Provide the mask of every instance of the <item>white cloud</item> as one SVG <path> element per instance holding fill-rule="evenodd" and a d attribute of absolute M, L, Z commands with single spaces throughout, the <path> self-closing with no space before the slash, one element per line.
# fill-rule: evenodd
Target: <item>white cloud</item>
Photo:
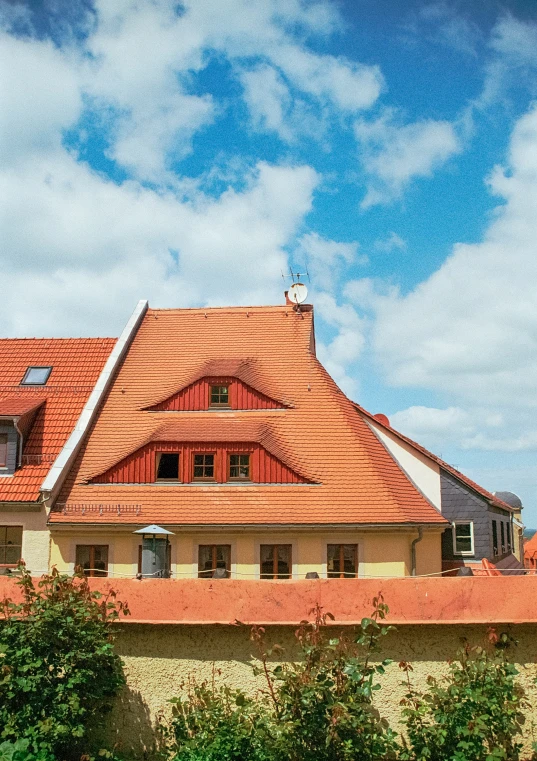
<path fill-rule="evenodd" d="M 454 392 L 469 400 L 519 404 L 536 406 L 537 400 L 537 216 L 537 107 L 517 122 L 511 141 L 508 166 L 505 171 L 497 168 L 489 180 L 491 190 L 506 202 L 499 206 L 481 244 L 456 244 L 451 256 L 436 273 L 407 296 L 381 299 L 377 302 L 378 318 L 375 330 L 375 344 L 378 354 L 383 358 L 391 381 L 398 384 L 422 386 Z"/>
<path fill-rule="evenodd" d="M 0 165 L 13 167 L 21 158 L 40 153 L 58 150 L 61 145 L 62 131 L 78 120 L 82 107 L 78 81 L 77 62 L 68 61 L 49 41 L 23 41 L 0 31 L 0 99 L 2 106 L 0 113 Z"/>
<path fill-rule="evenodd" d="M 373 122 L 360 121 L 355 124 L 355 131 L 360 149 L 360 159 L 369 178 L 367 193 L 361 204 L 362 209 L 366 209 L 377 204 L 390 202 L 399 198 L 409 183 L 416 177 L 428 177 L 452 156 L 462 149 L 453 124 L 446 121 L 424 120 L 399 126 L 394 120 L 394 114 L 388 111 L 384 116 Z"/>
<path fill-rule="evenodd" d="M 382 77 L 377 67 L 367 66 L 338 57 L 313 53 L 296 33 L 298 26 L 307 34 L 329 34 L 337 24 L 338 18 L 333 6 L 327 2 L 308 3 L 297 0 L 285 3 L 280 0 L 221 0 L 217 3 L 186 2 L 180 14 L 170 0 L 127 0 L 111 3 L 107 0 L 97 0 L 95 27 L 85 45 L 90 56 L 81 85 L 90 98 L 88 102 L 90 111 L 109 109 L 110 126 L 108 154 L 137 177 L 155 182 L 160 179 L 170 181 L 165 169 L 191 151 L 193 134 L 216 118 L 220 104 L 210 94 L 193 92 L 194 76 L 216 55 L 226 57 L 243 83 L 246 102 L 256 128 L 277 132 L 283 140 L 292 140 L 294 130 L 320 138 L 324 131 L 319 125 L 325 117 L 324 109 L 353 113 L 371 106 L 380 94 Z M 310 113 L 314 100 L 318 115 Z M 287 80 L 287 85 L 277 70 L 281 71 Z"/>
<path fill-rule="evenodd" d="M 318 342 L 317 351 L 319 358 L 328 371 L 344 391 L 352 398 L 357 398 L 358 392 L 358 383 L 355 377 L 351 377 L 348 373 L 349 367 L 353 365 L 360 356 L 365 345 L 365 334 L 366 322 L 349 303 L 339 304 L 333 296 L 324 292 L 315 292 L 315 306 L 316 312 L 326 324 L 336 330 L 334 337 L 328 343 Z"/>
<path fill-rule="evenodd" d="M 263 131 L 275 131 L 282 140 L 289 141 L 293 139 L 293 132 L 288 124 L 288 115 L 292 101 L 289 89 L 277 71 L 272 67 L 266 64 L 261 64 L 249 70 L 242 71 L 240 77 L 244 90 L 244 97 L 249 109 L 254 126 Z"/>
<path fill-rule="evenodd" d="M 510 15 L 506 15 L 498 20 L 491 33 L 490 47 L 498 53 L 516 60 L 521 64 L 537 64 L 537 23 L 520 20 Z"/>
<path fill-rule="evenodd" d="M 421 38 L 425 38 L 437 45 L 444 45 L 468 56 L 477 57 L 476 47 L 482 36 L 477 24 L 469 18 L 464 16 L 454 4 L 441 0 L 437 2 L 422 5 L 418 12 L 413 26 L 415 34 Z"/>
<path fill-rule="evenodd" d="M 392 231 L 384 238 L 377 239 L 374 243 L 373 246 L 376 250 L 389 253 L 394 250 L 403 250 L 407 248 L 407 242 L 396 233 Z"/>
<path fill-rule="evenodd" d="M 461 437 L 475 433 L 475 427 L 468 412 L 462 408 L 454 406 L 442 409 L 422 406 L 413 406 L 389 415 L 390 423 L 394 428 L 420 443 L 433 449 L 445 445 L 446 441 L 460 441 Z"/>
<path fill-rule="evenodd" d="M 4 246 L 1 258 L 3 297 L 0 307 L 0 321 L 3 335 L 94 333 L 97 329 L 109 332 L 114 324 L 118 328 L 138 298 L 148 296 L 155 306 L 183 306 L 202 304 L 281 302 L 280 272 L 288 260 L 284 249 L 309 210 L 318 177 L 311 168 L 259 164 L 242 192 L 228 190 L 215 199 L 198 192 L 187 201 L 169 193 L 159 194 L 132 181 L 118 187 L 64 152 L 0 172 L 1 226 Z"/>
<path fill-rule="evenodd" d="M 483 89 L 475 104 L 476 108 L 486 108 L 502 100 L 506 95 L 510 87 L 519 87 L 524 84 L 534 97 L 536 92 L 535 81 L 535 69 L 537 65 L 537 23 L 530 21 L 523 21 L 508 14 L 499 18 L 491 32 L 489 41 L 490 57 L 486 65 Z"/>
<path fill-rule="evenodd" d="M 314 232 L 304 234 L 299 240 L 293 256 L 297 268 L 307 266 L 315 288 L 329 292 L 333 292 L 336 279 L 341 275 L 341 266 L 356 265 L 365 265 L 368 261 L 367 257 L 358 254 L 359 242 L 339 242 L 327 239 Z"/>

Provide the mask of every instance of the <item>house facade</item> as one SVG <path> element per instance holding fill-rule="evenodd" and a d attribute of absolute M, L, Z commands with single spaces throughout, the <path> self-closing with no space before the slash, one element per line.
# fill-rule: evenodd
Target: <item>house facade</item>
<path fill-rule="evenodd" d="M 498 563 L 516 551 L 517 507 L 486 491 L 416 443 L 391 428 L 386 417 L 371 415 L 344 395 L 316 358 L 312 306 L 249 307 L 157 310 L 140 301 L 119 339 L 30 339 L 1 341 L 0 410 L 0 571 L 12 568 L 21 556 L 36 575 L 54 566 L 66 572 L 81 566 L 89 575 L 122 577 L 157 576 L 256 579 L 387 577 L 435 574 L 463 565 L 477 565 L 483 557 Z"/>
<path fill-rule="evenodd" d="M 419 491 L 316 358 L 312 307 L 306 306 L 299 311 L 289 305 L 277 307 L 147 310 L 115 375 L 98 414 L 50 507 L 51 563 L 68 572 L 81 564 L 89 573 L 121 576 L 152 575 L 144 565 L 144 551 L 158 558 L 158 572 L 178 578 L 211 576 L 215 572 L 237 579 L 327 577 L 400 576 L 441 572 L 441 535 L 447 524 L 437 507 Z M 142 531 L 152 526 L 166 535 Z"/>

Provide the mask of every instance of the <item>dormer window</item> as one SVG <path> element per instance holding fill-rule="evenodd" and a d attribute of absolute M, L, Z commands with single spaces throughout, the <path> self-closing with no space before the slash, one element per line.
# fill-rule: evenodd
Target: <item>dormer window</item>
<path fill-rule="evenodd" d="M 250 474 L 250 454 L 229 454 L 229 480 L 240 480 L 249 481 L 251 477 Z"/>
<path fill-rule="evenodd" d="M 174 481 L 179 479 L 179 453 L 157 452 L 157 480 L 165 480 L 167 481 L 174 480 Z"/>
<path fill-rule="evenodd" d="M 229 407 L 229 385 L 210 385 L 210 407 Z"/>
<path fill-rule="evenodd" d="M 213 453 L 210 454 L 194 454 L 193 463 L 193 481 L 215 481 L 215 457 Z"/>
<path fill-rule="evenodd" d="M 47 382 L 52 370 L 52 366 L 32 366 L 28 367 L 22 380 L 21 381 L 20 385 L 45 385 Z"/>

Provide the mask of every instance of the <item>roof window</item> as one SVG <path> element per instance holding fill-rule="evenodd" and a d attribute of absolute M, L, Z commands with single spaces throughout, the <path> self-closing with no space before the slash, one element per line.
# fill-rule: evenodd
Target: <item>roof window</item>
<path fill-rule="evenodd" d="M 28 367 L 22 380 L 21 381 L 21 385 L 45 385 L 47 382 L 52 370 L 52 366 L 32 366 Z"/>

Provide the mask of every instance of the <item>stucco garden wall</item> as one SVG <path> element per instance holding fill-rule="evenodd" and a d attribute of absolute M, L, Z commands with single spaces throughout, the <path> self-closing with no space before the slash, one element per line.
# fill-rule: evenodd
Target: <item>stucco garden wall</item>
<path fill-rule="evenodd" d="M 128 685 L 107 722 L 106 738 L 119 743 L 122 750 L 136 759 L 151 758 L 155 748 L 154 726 L 159 715 L 170 715 L 170 697 L 181 694 L 188 677 L 193 675 L 198 679 L 215 679 L 252 692 L 263 687 L 263 680 L 255 677 L 252 668 L 256 653 L 255 645 L 249 641 L 249 626 L 209 625 L 128 624 L 119 626 L 117 646 L 126 666 Z M 439 676 L 446 671 L 446 661 L 455 654 L 464 637 L 472 643 L 483 643 L 487 633 L 486 625 L 425 625 L 400 626 L 385 638 L 380 658 L 388 657 L 394 661 L 382 680 L 383 689 L 378 693 L 378 706 L 396 730 L 400 716 L 399 702 L 404 693 L 402 682 L 403 675 L 397 665 L 402 660 L 410 661 L 414 669 L 412 678 L 417 687 L 424 687 L 427 676 L 431 674 Z M 537 740 L 537 688 L 534 683 L 537 676 L 537 624 L 511 625 L 498 626 L 498 631 L 509 631 L 520 643 L 512 652 L 512 658 L 519 668 L 521 681 L 527 691 L 532 707 L 527 716 L 525 739 L 528 755 L 532 741 Z M 296 656 L 293 626 L 266 627 L 268 641 L 281 643 L 289 660 Z"/>

